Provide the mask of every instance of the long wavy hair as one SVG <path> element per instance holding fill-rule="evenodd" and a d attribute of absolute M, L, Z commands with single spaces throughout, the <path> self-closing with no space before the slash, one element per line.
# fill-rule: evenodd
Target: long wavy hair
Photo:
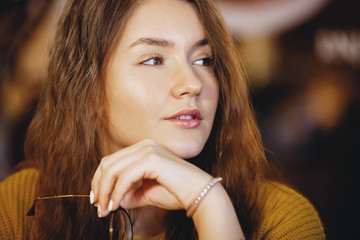
<path fill-rule="evenodd" d="M 25 153 L 29 164 L 40 170 L 39 195 L 66 194 L 89 194 L 92 177 L 102 157 L 99 139 L 106 131 L 106 112 L 103 106 L 106 99 L 104 93 L 105 73 L 112 53 L 128 19 L 134 10 L 142 0 L 70 0 L 65 8 L 63 16 L 58 28 L 46 79 L 35 116 L 28 130 L 25 146 Z M 261 216 L 261 209 L 256 202 L 259 185 L 265 176 L 267 166 L 258 128 L 254 118 L 243 70 L 232 39 L 220 15 L 210 0 L 188 0 L 194 6 L 201 20 L 214 56 L 214 73 L 219 82 L 220 96 L 212 132 L 202 152 L 191 161 L 214 176 L 222 176 L 224 180 L 224 187 L 231 198 L 246 237 L 250 238 L 259 224 Z M 94 208 L 87 201 L 79 200 L 42 202 L 36 214 L 39 227 L 39 238 L 84 239 L 108 238 L 108 219 L 99 219 Z M 166 236 L 167 239 L 198 239 L 192 219 L 185 217 L 184 211 L 172 211 Z"/>

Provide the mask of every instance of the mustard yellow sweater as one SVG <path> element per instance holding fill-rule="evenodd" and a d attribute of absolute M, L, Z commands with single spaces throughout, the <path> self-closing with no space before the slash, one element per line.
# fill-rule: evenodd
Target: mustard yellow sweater
<path fill-rule="evenodd" d="M 255 232 L 254 240 L 267 239 L 325 239 L 324 231 L 319 217 L 316 211 L 306 198 L 293 190 L 283 185 L 272 182 L 264 183 L 259 193 L 259 199 L 264 207 L 264 216 L 261 222 L 260 228 Z M 39 173 L 34 169 L 26 169 L 12 175 L 0 183 L 0 239 L 36 239 L 36 223 L 32 217 L 25 216 L 36 196 Z M 159 235 L 145 240 L 164 240 L 164 234 Z"/>

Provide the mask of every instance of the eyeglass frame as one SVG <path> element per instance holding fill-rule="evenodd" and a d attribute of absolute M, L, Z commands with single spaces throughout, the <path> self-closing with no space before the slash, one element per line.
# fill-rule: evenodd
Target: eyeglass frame
<path fill-rule="evenodd" d="M 27 213 L 27 216 L 34 216 L 35 214 L 35 207 L 38 201 L 43 200 L 53 199 L 64 198 L 88 198 L 91 196 L 87 195 L 80 195 L 68 194 L 64 194 L 66 195 L 61 195 L 45 196 L 36 198 L 33 202 L 31 207 Z M 114 232 L 113 223 L 115 214 L 119 211 L 121 211 L 125 213 L 126 219 L 130 224 L 130 238 L 128 238 L 128 236 L 126 236 L 128 240 L 133 240 L 133 226 L 130 215 L 129 214 L 125 209 L 119 206 L 119 208 L 115 210 L 110 212 L 111 216 L 110 215 L 109 234 L 109 239 L 111 240 L 113 237 L 113 230 Z"/>

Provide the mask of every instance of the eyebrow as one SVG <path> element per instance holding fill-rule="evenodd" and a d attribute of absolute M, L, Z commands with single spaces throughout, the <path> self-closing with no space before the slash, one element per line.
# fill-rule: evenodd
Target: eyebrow
<path fill-rule="evenodd" d="M 141 38 L 137 40 L 130 45 L 130 48 L 139 45 L 160 46 L 161 47 L 172 47 L 176 44 L 173 42 L 165 39 L 157 38 Z M 208 41 L 207 39 L 204 39 L 197 41 L 194 45 L 195 48 L 203 46 L 208 45 Z"/>

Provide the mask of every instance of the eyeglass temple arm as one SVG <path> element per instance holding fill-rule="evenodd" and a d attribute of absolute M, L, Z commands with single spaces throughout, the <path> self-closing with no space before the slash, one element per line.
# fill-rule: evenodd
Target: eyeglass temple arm
<path fill-rule="evenodd" d="M 33 203 L 31 207 L 27 213 L 27 216 L 34 216 L 35 214 L 35 208 L 36 204 L 39 200 L 52 199 L 61 198 L 80 197 L 89 197 L 89 195 L 57 195 L 53 196 L 49 196 L 39 197 L 33 201 Z M 125 213 L 130 224 L 130 235 L 129 239 L 132 240 L 133 238 L 133 228 L 131 218 L 127 211 L 121 207 L 120 206 L 117 210 L 113 211 L 112 212 L 112 213 L 116 213 L 117 211 L 121 211 Z M 109 233 L 110 239 L 112 239 L 113 229 L 113 219 L 114 215 L 112 215 L 111 218 L 109 229 Z"/>
<path fill-rule="evenodd" d="M 35 214 L 35 208 L 36 204 L 39 200 L 39 198 L 38 198 L 34 200 L 32 205 L 28 212 L 27 211 L 27 216 L 34 216 Z"/>
<path fill-rule="evenodd" d="M 40 200 L 50 199 L 63 198 L 77 197 L 81 197 L 86 198 L 84 197 L 89 197 L 89 195 L 75 195 L 69 194 L 67 195 L 61 195 L 49 196 L 39 197 L 36 199 L 34 201 L 31 207 L 27 213 L 27 216 L 34 216 L 35 214 L 35 209 L 36 203 Z"/>

